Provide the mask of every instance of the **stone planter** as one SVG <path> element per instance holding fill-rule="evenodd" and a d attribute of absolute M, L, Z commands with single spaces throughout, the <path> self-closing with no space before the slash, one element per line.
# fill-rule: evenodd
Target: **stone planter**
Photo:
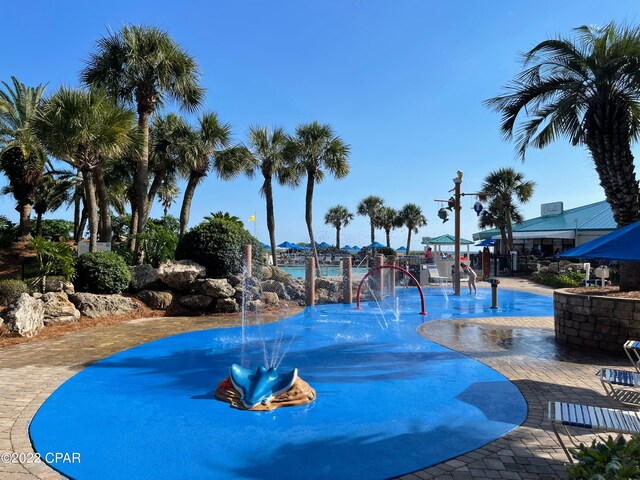
<path fill-rule="evenodd" d="M 596 351 L 622 353 L 622 347 L 625 341 L 632 339 L 640 339 L 640 300 L 615 297 L 600 296 L 570 293 L 567 289 L 559 289 L 554 292 L 554 304 L 555 338 L 558 343 L 585 348 L 589 351 Z"/>

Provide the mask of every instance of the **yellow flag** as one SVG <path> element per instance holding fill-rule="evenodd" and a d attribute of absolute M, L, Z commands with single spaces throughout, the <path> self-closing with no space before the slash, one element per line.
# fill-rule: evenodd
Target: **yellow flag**
<path fill-rule="evenodd" d="M 256 220 L 256 216 L 255 215 L 251 215 L 248 220 L 248 221 L 252 222 Z"/>

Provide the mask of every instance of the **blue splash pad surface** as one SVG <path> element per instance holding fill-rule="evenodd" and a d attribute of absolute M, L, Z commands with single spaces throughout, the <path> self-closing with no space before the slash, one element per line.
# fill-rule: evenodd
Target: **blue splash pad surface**
<path fill-rule="evenodd" d="M 415 330 L 424 321 L 447 318 L 552 314 L 552 299 L 521 292 L 500 291 L 500 310 L 490 310 L 490 291 L 482 289 L 478 296 L 445 297 L 436 290 L 426 293 L 428 317 L 419 315 L 419 295 L 415 289 L 406 289 L 380 310 L 374 303 L 364 304 L 362 312 L 343 305 L 316 306 L 276 324 L 248 327 L 243 344 L 240 327 L 186 333 L 151 342 L 117 354 L 91 365 L 60 386 L 38 411 L 29 429 L 36 452 L 80 452 L 81 463 L 51 465 L 69 477 L 80 479 L 267 479 L 386 478 L 415 471 L 477 448 L 512 430 L 526 419 L 527 406 L 518 389 L 502 375 L 476 361 L 424 339 Z M 298 367 L 301 376 L 317 390 L 317 400 L 310 405 L 265 412 L 242 412 L 212 398 L 217 383 L 227 375 L 231 362 L 251 368 L 283 358 L 280 368 L 285 371 Z"/>

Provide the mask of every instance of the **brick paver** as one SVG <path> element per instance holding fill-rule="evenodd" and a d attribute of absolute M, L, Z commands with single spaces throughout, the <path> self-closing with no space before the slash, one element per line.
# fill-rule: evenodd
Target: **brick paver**
<path fill-rule="evenodd" d="M 435 342 L 470 356 L 502 373 L 519 388 L 528 404 L 529 410 L 525 423 L 506 435 L 476 450 L 423 470 L 400 477 L 404 480 L 422 480 L 434 478 L 455 480 L 512 479 L 563 479 L 565 456 L 550 429 L 546 416 L 547 402 L 551 400 L 569 401 L 606 406 L 621 407 L 605 397 L 594 372 L 602 366 L 626 366 L 625 358 L 595 355 L 579 351 L 564 349 L 554 343 L 553 317 L 495 317 L 482 319 L 430 322 L 420 327 L 420 333 Z M 77 331 L 58 338 L 0 348 L 0 452 L 33 453 L 28 432 L 29 423 L 39 407 L 60 384 L 89 364 L 125 349 L 163 337 L 187 331 L 234 326 L 240 322 L 238 316 L 143 319 Z M 64 478 L 44 464 L 14 464 L 0 463 L 0 479 L 55 479 Z M 550 296 L 553 291 L 520 279 L 503 279 L 500 287 L 525 290 Z M 260 319 L 266 322 L 278 320 L 292 312 L 279 312 Z"/>

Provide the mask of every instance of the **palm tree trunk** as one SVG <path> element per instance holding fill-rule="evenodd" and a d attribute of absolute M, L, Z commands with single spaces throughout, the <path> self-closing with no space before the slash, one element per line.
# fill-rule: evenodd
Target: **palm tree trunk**
<path fill-rule="evenodd" d="M 410 246 L 412 230 L 410 227 L 408 230 L 407 244 L 406 247 L 406 252 L 407 256 L 410 256 Z"/>
<path fill-rule="evenodd" d="M 95 186 L 91 170 L 83 170 L 83 181 L 85 189 L 85 197 L 90 234 L 89 241 L 89 251 L 93 252 L 97 251 L 98 218 L 98 211 L 96 199 Z"/>
<path fill-rule="evenodd" d="M 37 212 L 36 223 L 36 237 L 42 237 L 43 228 L 42 225 L 42 221 L 43 213 L 41 212 Z"/>
<path fill-rule="evenodd" d="M 18 236 L 18 241 L 29 241 L 32 239 L 30 218 L 32 207 L 32 203 L 28 200 L 20 200 L 16 208 L 20 215 L 19 227 Z"/>
<path fill-rule="evenodd" d="M 387 248 L 391 248 L 390 243 L 390 230 L 386 229 L 385 230 L 386 236 L 386 240 Z"/>
<path fill-rule="evenodd" d="M 137 225 L 138 221 L 138 212 L 136 200 L 133 198 L 130 199 L 131 211 L 131 215 L 129 227 L 129 248 L 131 252 L 135 252 L 137 242 L 136 232 Z"/>
<path fill-rule="evenodd" d="M 147 202 L 145 215 L 147 220 L 148 221 L 155 198 L 161 186 L 164 177 L 161 172 L 154 172 L 154 178 L 150 187 L 149 188 L 149 192 L 147 196 Z"/>
<path fill-rule="evenodd" d="M 506 227 L 504 226 L 499 227 L 499 228 L 501 236 L 501 241 L 500 254 L 504 255 L 505 254 L 508 243 L 506 229 Z"/>
<path fill-rule="evenodd" d="M 264 176 L 263 190 L 266 201 L 266 206 L 267 224 L 271 249 L 272 264 L 277 267 L 277 259 L 275 235 L 275 221 L 273 200 L 272 187 L 272 180 L 271 176 Z"/>
<path fill-rule="evenodd" d="M 312 208 L 313 196 L 315 181 L 315 176 L 312 172 L 308 172 L 305 203 L 305 218 L 308 230 L 311 246 L 316 264 L 317 276 L 322 278 L 322 273 L 320 267 L 319 258 L 313 233 L 312 220 Z"/>
<path fill-rule="evenodd" d="M 336 227 L 336 245 L 337 249 L 340 249 L 340 227 Z"/>
<path fill-rule="evenodd" d="M 100 241 L 111 243 L 112 239 L 112 228 L 110 211 L 108 193 L 104 177 L 103 167 L 99 166 L 94 169 L 94 181 L 95 179 L 97 197 L 100 209 L 100 229 L 99 233 Z"/>
<path fill-rule="evenodd" d="M 74 201 L 74 227 L 73 225 L 74 239 L 75 237 L 76 239 L 80 221 L 81 210 L 80 207 L 80 199 L 78 196 Z"/>
<path fill-rule="evenodd" d="M 513 236 L 513 227 L 511 219 L 510 210 L 510 206 L 505 212 L 505 218 L 507 238 L 508 246 L 509 250 L 507 251 L 513 251 L 514 249 Z"/>
<path fill-rule="evenodd" d="M 74 239 L 77 245 L 82 239 L 82 238 L 85 228 L 86 228 L 87 216 L 86 206 L 83 205 L 83 206 L 78 227 L 77 231 L 75 232 Z"/>
<path fill-rule="evenodd" d="M 135 233 L 138 234 L 143 233 L 145 228 L 147 219 L 145 215 L 147 210 L 147 196 L 149 161 L 149 113 L 139 108 L 138 111 L 138 126 L 141 133 L 141 144 L 140 155 L 137 162 L 136 175 L 136 198 L 138 210 L 138 221 Z M 135 251 L 139 255 L 139 244 L 137 244 Z"/>
<path fill-rule="evenodd" d="M 191 171 L 185 190 L 180 215 L 180 237 L 183 237 L 186 232 L 189 221 L 191 204 L 194 196 L 195 190 L 201 178 L 201 175 Z"/>
<path fill-rule="evenodd" d="M 371 243 L 374 243 L 375 241 L 375 227 L 373 217 L 370 217 L 370 231 Z"/>

